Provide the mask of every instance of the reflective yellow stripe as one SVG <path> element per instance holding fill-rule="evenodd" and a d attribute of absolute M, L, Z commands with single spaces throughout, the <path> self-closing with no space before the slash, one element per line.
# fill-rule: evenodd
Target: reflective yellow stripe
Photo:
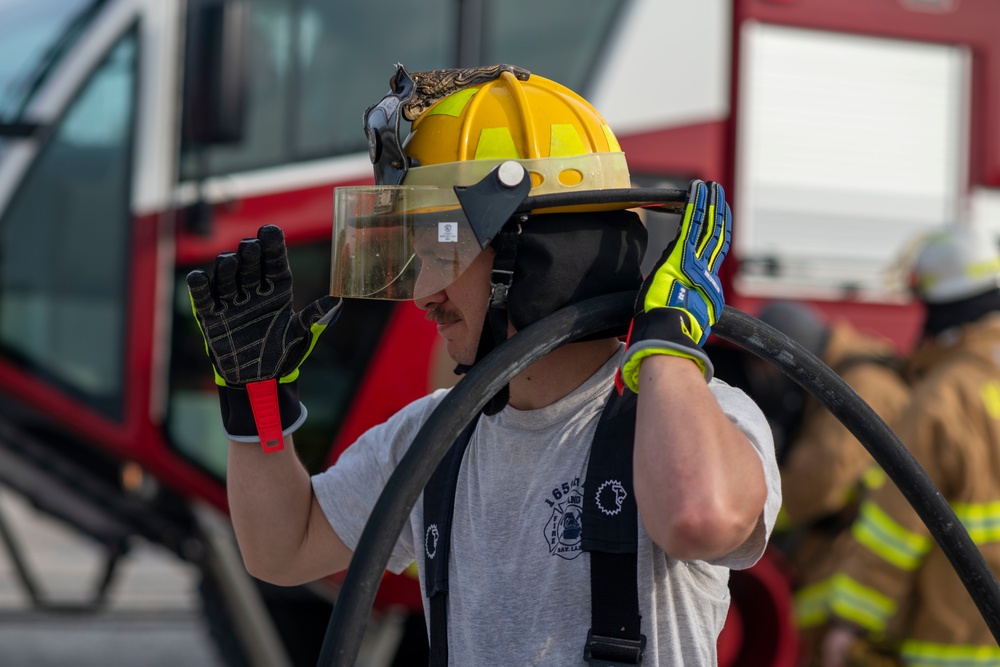
<path fill-rule="evenodd" d="M 992 381 L 984 384 L 981 390 L 981 396 L 988 413 L 992 419 L 1000 419 L 1000 382 Z"/>
<path fill-rule="evenodd" d="M 864 586 L 846 575 L 839 573 L 831 578 L 830 609 L 840 617 L 854 622 L 874 633 L 882 633 L 886 625 L 886 619 L 896 613 L 896 604 L 889 598 L 874 589 Z"/>
<path fill-rule="evenodd" d="M 832 589 L 831 579 L 827 579 L 800 589 L 794 594 L 795 619 L 797 626 L 801 628 L 815 627 L 824 623 L 828 616 L 828 602 Z"/>
<path fill-rule="evenodd" d="M 504 127 L 482 128 L 476 150 L 475 159 L 518 159 L 519 157 L 516 146 L 508 128 Z"/>
<path fill-rule="evenodd" d="M 608 143 L 610 152 L 620 152 L 621 148 L 617 139 L 608 125 L 605 124 L 600 126 Z"/>
<path fill-rule="evenodd" d="M 862 475 L 862 481 L 863 485 L 866 489 L 873 490 L 879 488 L 885 484 L 887 477 L 883 470 L 877 465 L 871 465 Z"/>
<path fill-rule="evenodd" d="M 703 254 L 705 249 L 712 240 L 712 233 L 715 227 L 716 221 L 716 205 L 709 205 L 707 207 L 703 223 L 702 235 L 697 247 L 697 251 L 699 255 Z M 719 249 L 718 244 L 709 259 L 709 267 L 713 262 L 713 260 Z"/>
<path fill-rule="evenodd" d="M 1000 665 L 1000 647 L 993 645 L 962 645 L 931 643 L 913 640 L 904 640 L 901 649 L 901 655 L 905 664 L 911 667 L 983 667 Z"/>
<path fill-rule="evenodd" d="M 854 538 L 881 558 L 901 569 L 910 571 L 916 569 L 933 544 L 930 537 L 911 532 L 896 522 L 872 501 L 867 501 L 862 504 L 859 516 L 852 528 Z"/>
<path fill-rule="evenodd" d="M 581 138 L 575 127 L 571 124 L 552 124 L 550 127 L 550 142 L 549 151 L 550 157 L 582 155 L 588 152 L 585 147 Z"/>
<path fill-rule="evenodd" d="M 455 117 L 460 116 L 468 101 L 478 92 L 479 88 L 468 88 L 459 91 L 442 100 L 427 111 L 427 115 L 447 115 Z"/>
<path fill-rule="evenodd" d="M 1000 500 L 988 503 L 951 503 L 956 515 L 967 530 L 975 543 L 979 545 L 987 543 L 1000 541 Z"/>
<path fill-rule="evenodd" d="M 775 523 L 774 530 L 780 532 L 789 530 L 794 527 L 794 523 L 785 508 L 781 506 Z"/>
<path fill-rule="evenodd" d="M 289 383 L 297 380 L 299 373 L 299 369 L 301 365 L 311 353 L 318 341 L 320 335 L 324 332 L 328 325 L 315 323 L 310 327 L 311 335 L 310 345 L 300 361 L 300 365 L 295 368 L 292 372 L 285 376 L 279 378 L 279 383 Z"/>

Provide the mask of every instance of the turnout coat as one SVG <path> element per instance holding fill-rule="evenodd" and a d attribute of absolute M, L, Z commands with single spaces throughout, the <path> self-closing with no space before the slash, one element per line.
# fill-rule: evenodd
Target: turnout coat
<path fill-rule="evenodd" d="M 826 623 L 831 574 L 839 561 L 840 545 L 857 514 L 858 504 L 866 474 L 876 464 L 868 451 L 840 421 L 813 396 L 808 396 L 804 404 L 802 420 L 782 468 L 783 514 L 786 551 L 795 573 L 795 609 L 797 625 L 801 628 L 817 627 Z M 891 341 L 856 329 L 847 322 L 838 322 L 831 326 L 829 338 L 821 358 L 889 425 L 896 419 L 909 400 L 909 388 L 902 375 L 901 361 Z"/>
<path fill-rule="evenodd" d="M 1000 664 L 1000 649 L 954 569 L 907 500 L 887 479 L 862 502 L 858 518 L 852 526 L 848 551 L 833 579 L 832 612 L 842 621 L 865 629 L 874 636 L 884 635 L 898 643 L 901 656 L 906 665 L 971 666 Z M 914 379 L 913 400 L 893 426 L 895 432 L 940 489 L 995 573 L 1000 572 L 1000 314 L 995 313 L 922 343 L 908 363 L 908 375 Z"/>

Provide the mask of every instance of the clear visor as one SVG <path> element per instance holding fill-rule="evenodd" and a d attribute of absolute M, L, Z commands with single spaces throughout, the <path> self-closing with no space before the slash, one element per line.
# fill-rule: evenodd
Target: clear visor
<path fill-rule="evenodd" d="M 429 186 L 361 186 L 335 188 L 332 257 L 331 295 L 342 297 L 395 300 L 419 299 L 440 291 L 456 280 L 482 251 L 452 188 Z"/>

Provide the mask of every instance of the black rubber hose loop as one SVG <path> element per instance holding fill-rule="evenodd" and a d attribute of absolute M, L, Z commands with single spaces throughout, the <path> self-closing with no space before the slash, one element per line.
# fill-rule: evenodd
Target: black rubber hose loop
<path fill-rule="evenodd" d="M 477 364 L 429 416 L 383 490 L 362 533 L 330 619 L 317 667 L 354 667 L 373 602 L 394 545 L 428 479 L 460 431 L 502 386 L 554 348 L 593 332 L 616 328 L 624 331 L 633 313 L 634 291 L 594 298 L 561 310 L 528 327 L 504 342 Z M 972 597 L 995 638 L 1000 642 L 1000 587 L 975 544 L 935 485 L 880 417 L 832 370 L 789 337 L 747 314 L 727 305 L 712 332 L 774 365 L 820 400 L 864 445 L 918 513 L 950 561 Z"/>

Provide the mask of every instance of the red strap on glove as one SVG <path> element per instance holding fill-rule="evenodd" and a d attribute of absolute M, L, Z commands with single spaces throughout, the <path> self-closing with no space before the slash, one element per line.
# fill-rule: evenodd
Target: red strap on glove
<path fill-rule="evenodd" d="M 270 379 L 246 384 L 253 415 L 264 453 L 279 451 L 284 449 L 283 434 L 278 400 L 277 385 L 277 379 Z"/>

